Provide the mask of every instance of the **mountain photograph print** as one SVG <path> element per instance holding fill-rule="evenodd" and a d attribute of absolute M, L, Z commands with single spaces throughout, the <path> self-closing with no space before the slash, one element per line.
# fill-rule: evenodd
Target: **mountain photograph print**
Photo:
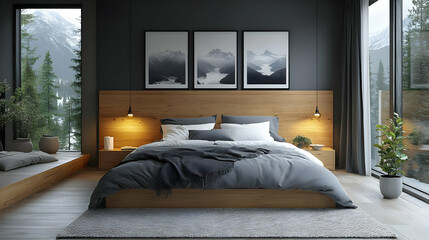
<path fill-rule="evenodd" d="M 244 89 L 289 89 L 289 35 L 287 31 L 243 31 L 243 51 L 244 55 L 243 64 L 244 65 L 243 74 L 244 81 L 243 85 Z"/>
<path fill-rule="evenodd" d="M 188 31 L 164 32 L 147 31 L 145 34 L 145 88 L 150 89 L 188 89 Z"/>
<path fill-rule="evenodd" d="M 194 36 L 194 89 L 237 89 L 237 31 L 195 31 Z"/>

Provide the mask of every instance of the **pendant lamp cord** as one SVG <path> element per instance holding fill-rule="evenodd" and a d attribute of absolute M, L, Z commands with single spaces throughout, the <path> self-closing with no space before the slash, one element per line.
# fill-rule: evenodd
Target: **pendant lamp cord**
<path fill-rule="evenodd" d="M 320 1 L 316 0 L 316 108 L 318 108 L 318 30 L 319 26 L 318 11 L 319 6 L 318 2 Z"/>
<path fill-rule="evenodd" d="M 131 52 L 132 48 L 131 50 L 131 31 L 132 31 L 131 26 L 131 16 L 132 0 L 129 0 L 129 66 L 130 64 L 129 69 L 129 105 L 131 109 L 131 92 L 132 86 L 131 88 L 132 83 L 131 78 L 132 80 L 132 71 Z"/>

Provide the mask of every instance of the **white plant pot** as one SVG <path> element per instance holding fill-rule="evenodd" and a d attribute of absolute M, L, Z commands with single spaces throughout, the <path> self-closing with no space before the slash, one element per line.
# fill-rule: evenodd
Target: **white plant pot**
<path fill-rule="evenodd" d="M 394 199 L 399 197 L 402 191 L 402 177 L 399 176 L 387 177 L 387 175 L 384 175 L 380 176 L 380 190 L 385 199 Z"/>

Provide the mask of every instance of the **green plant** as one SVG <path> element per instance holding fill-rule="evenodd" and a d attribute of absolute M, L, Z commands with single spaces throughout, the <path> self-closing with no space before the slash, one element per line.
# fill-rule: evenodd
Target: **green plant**
<path fill-rule="evenodd" d="M 415 128 L 408 136 L 408 138 L 413 145 L 420 145 L 423 140 L 423 137 L 421 132 L 416 130 Z"/>
<path fill-rule="evenodd" d="M 294 145 L 295 145 L 300 148 L 309 146 L 312 142 L 309 138 L 301 135 L 297 135 L 292 141 Z"/>
<path fill-rule="evenodd" d="M 406 137 L 402 135 L 403 133 L 402 128 L 403 122 L 401 117 L 395 112 L 393 119 L 389 119 L 390 126 L 384 125 L 376 125 L 377 129 L 381 134 L 375 138 L 381 138 L 381 144 L 374 144 L 374 146 L 378 148 L 378 152 L 380 155 L 380 161 L 377 167 L 379 167 L 390 176 L 395 176 L 399 173 L 405 174 L 405 172 L 401 170 L 402 163 L 408 160 L 408 156 L 404 154 L 406 145 L 403 144 L 403 141 Z"/>
<path fill-rule="evenodd" d="M 37 110 L 37 103 L 32 99 L 24 95 L 22 88 L 16 88 L 12 96 L 6 99 L 5 95 L 9 87 L 6 80 L 2 81 L 4 82 L 0 82 L 0 128 L 4 126 L 7 122 L 11 121 L 15 121 L 16 124 L 17 136 L 26 138 L 30 137 L 30 133 L 33 129 L 38 119 Z"/>
<path fill-rule="evenodd" d="M 4 127 L 5 124 L 13 119 L 13 104 L 12 100 L 8 99 L 5 98 L 6 93 L 9 88 L 8 84 L 7 83 L 5 79 L 4 81 L 0 82 L 0 128 Z"/>

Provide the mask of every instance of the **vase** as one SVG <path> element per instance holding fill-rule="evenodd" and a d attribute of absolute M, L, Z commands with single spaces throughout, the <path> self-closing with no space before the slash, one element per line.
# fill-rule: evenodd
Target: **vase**
<path fill-rule="evenodd" d="M 385 199 L 394 199 L 399 197 L 402 191 L 402 177 L 398 176 L 395 176 L 384 175 L 380 176 L 380 183 L 379 181 L 380 186 L 380 190 Z"/>
<path fill-rule="evenodd" d="M 30 138 L 17 138 L 16 140 L 12 140 L 12 142 L 6 146 L 7 151 L 11 151 L 26 152 L 31 152 L 33 149 L 33 145 Z"/>
<path fill-rule="evenodd" d="M 39 148 L 40 150 L 49 154 L 53 154 L 57 152 L 59 150 L 60 144 L 59 139 L 57 136 L 43 135 L 44 136 L 40 138 L 39 143 Z"/>

